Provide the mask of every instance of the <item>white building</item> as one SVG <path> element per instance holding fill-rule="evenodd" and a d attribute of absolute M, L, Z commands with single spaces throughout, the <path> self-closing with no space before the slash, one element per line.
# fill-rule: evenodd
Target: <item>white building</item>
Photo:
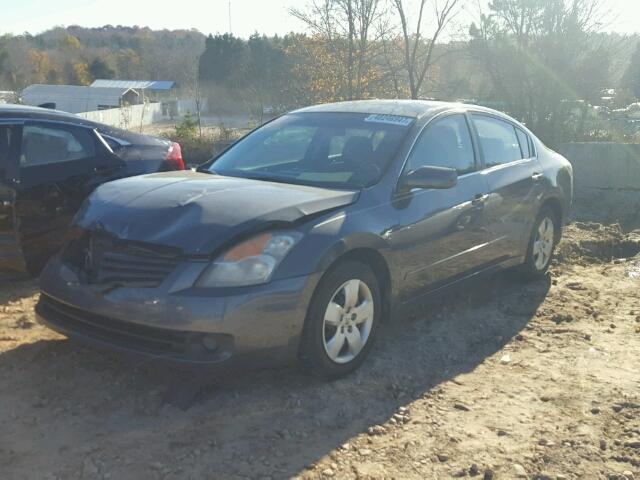
<path fill-rule="evenodd" d="M 97 87 L 62 85 L 46 85 L 36 84 L 26 88 L 21 92 L 22 103 L 29 105 L 55 109 L 73 113 L 77 113 L 117 108 L 127 105 L 136 105 L 142 102 L 142 98 L 136 90 L 128 87 Z"/>
<path fill-rule="evenodd" d="M 0 104 L 9 103 L 15 103 L 15 92 L 11 91 L 0 91 Z"/>

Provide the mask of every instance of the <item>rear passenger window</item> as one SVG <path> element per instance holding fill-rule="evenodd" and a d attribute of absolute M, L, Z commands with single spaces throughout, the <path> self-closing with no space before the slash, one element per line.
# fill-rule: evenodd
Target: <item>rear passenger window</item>
<path fill-rule="evenodd" d="M 459 175 L 475 171 L 475 158 L 469 129 L 464 115 L 454 114 L 437 121 L 432 125 L 428 126 L 424 132 L 419 138 L 409 156 L 406 169 L 411 171 L 424 166 L 433 166 L 455 168 Z"/>
<path fill-rule="evenodd" d="M 512 162 L 523 158 L 523 154 L 521 150 L 515 127 L 509 123 L 492 117 L 475 114 L 473 120 L 479 137 L 479 141 L 485 158 L 485 164 L 487 168 Z"/>
<path fill-rule="evenodd" d="M 25 125 L 23 129 L 22 148 L 20 159 L 20 165 L 25 167 L 87 159 L 95 156 L 95 143 L 88 131 L 80 129 L 67 129 L 55 127 L 49 127 L 30 125 Z"/>

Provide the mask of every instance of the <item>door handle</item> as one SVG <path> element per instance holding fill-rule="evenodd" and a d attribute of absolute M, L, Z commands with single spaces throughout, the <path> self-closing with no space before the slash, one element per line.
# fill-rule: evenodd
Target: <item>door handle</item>
<path fill-rule="evenodd" d="M 544 174 L 539 172 L 535 172 L 531 177 L 534 182 L 537 182 L 543 179 L 544 175 Z"/>
<path fill-rule="evenodd" d="M 483 206 L 487 199 L 489 195 L 487 194 L 476 194 L 474 198 L 471 203 L 474 206 Z"/>

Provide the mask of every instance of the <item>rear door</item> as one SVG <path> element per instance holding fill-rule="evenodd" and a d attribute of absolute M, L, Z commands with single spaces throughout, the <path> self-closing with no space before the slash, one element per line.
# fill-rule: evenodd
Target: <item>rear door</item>
<path fill-rule="evenodd" d="M 472 117 L 484 163 L 483 173 L 488 182 L 490 193 L 485 205 L 493 253 L 497 259 L 506 259 L 523 255 L 525 246 L 535 218 L 543 190 L 541 168 L 535 155 L 532 143 L 525 132 L 512 122 L 492 115 L 473 113 Z"/>
<path fill-rule="evenodd" d="M 62 246 L 65 234 L 72 218 L 88 194 L 98 185 L 107 179 L 112 170 L 106 148 L 91 128 L 47 122 L 27 121 L 22 128 L 18 166 L 19 172 L 15 203 L 15 212 L 19 236 L 28 264 L 36 270 L 52 254 Z"/>

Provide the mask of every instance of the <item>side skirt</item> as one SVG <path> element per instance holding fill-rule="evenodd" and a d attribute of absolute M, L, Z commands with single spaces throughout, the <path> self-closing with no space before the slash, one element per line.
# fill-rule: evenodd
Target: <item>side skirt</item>
<path fill-rule="evenodd" d="M 501 271 L 520 265 L 525 261 L 524 257 L 511 257 L 492 264 L 488 265 L 481 269 L 460 276 L 443 284 L 438 285 L 416 296 L 401 302 L 395 302 L 392 306 L 390 318 L 393 319 L 399 316 L 401 312 L 409 311 L 454 289 L 461 288 L 478 279 L 493 275 Z"/>

